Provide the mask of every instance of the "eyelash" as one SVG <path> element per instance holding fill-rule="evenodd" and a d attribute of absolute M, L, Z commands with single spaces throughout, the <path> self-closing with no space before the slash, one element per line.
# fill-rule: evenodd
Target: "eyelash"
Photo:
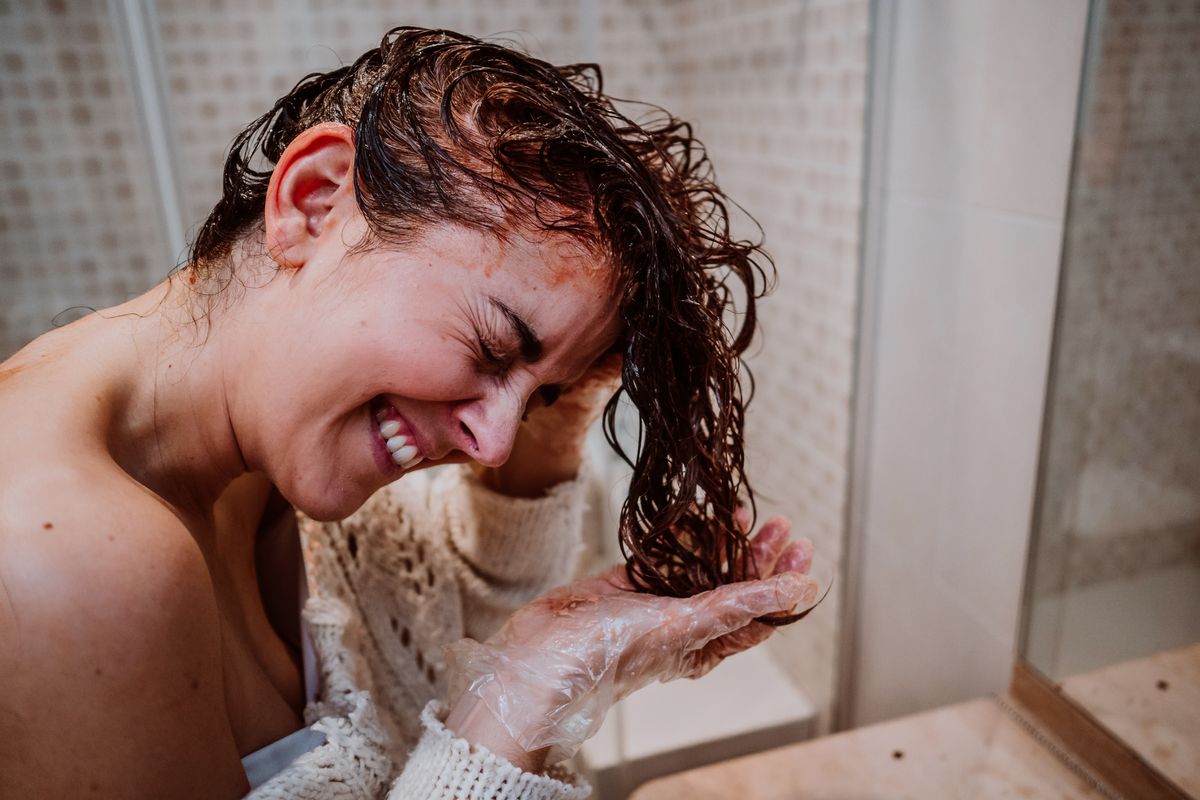
<path fill-rule="evenodd" d="M 495 344 L 496 338 L 476 325 L 475 330 L 480 359 L 493 369 L 496 376 L 502 378 L 506 376 L 511 366 L 511 359 L 498 353 Z M 544 408 L 554 404 L 561 397 L 562 387 L 555 385 L 546 385 L 539 389 Z"/>
<path fill-rule="evenodd" d="M 480 358 L 498 374 L 502 376 L 507 373 L 510 367 L 510 360 L 497 352 L 498 348 L 495 344 L 495 338 L 483 332 L 477 328 L 476 332 L 477 342 Z"/>

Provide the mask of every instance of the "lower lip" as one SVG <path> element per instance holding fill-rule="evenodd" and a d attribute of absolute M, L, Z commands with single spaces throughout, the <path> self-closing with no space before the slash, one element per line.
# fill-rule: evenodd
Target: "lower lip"
<path fill-rule="evenodd" d="M 366 408 L 366 416 L 368 428 L 372 441 L 372 452 L 378 468 L 388 479 L 394 479 L 405 473 L 403 468 L 392 460 L 391 455 L 386 446 L 386 441 L 383 439 L 373 412 L 369 403 Z"/>

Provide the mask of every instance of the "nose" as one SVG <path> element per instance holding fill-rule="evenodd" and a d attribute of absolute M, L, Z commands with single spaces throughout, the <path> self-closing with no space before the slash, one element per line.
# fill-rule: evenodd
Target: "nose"
<path fill-rule="evenodd" d="M 455 414 L 464 439 L 462 450 L 483 466 L 498 467 L 507 461 L 512 451 L 525 406 L 521 393 L 510 391 L 495 391 L 482 398 L 459 406 Z"/>

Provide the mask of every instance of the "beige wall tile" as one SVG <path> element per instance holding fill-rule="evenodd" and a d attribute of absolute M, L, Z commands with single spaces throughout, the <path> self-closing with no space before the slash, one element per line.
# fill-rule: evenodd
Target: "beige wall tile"
<path fill-rule="evenodd" d="M 951 340 L 955 343 L 948 386 L 952 406 L 942 433 L 947 438 L 945 468 L 950 468 L 938 526 L 934 535 L 934 568 L 957 601 L 967 606 L 995 638 L 1012 641 L 1016 631 L 1040 445 L 1040 434 L 1054 317 L 1062 225 L 1033 218 L 969 208 L 965 215 L 958 287 L 953 302 L 960 314 Z"/>
<path fill-rule="evenodd" d="M 1084 21 L 1077 3 L 1005 11 L 997 22 L 993 4 L 894 3 L 889 113 L 878 130 L 887 140 L 882 212 L 874 382 L 868 444 L 863 560 L 851 717 L 856 725 L 1004 689 L 1013 655 L 1040 437 L 1040 422 L 1052 329 L 1073 114 L 1053 108 L 1033 123 L 1019 93 L 1079 84 L 1079 64 L 1059 52 L 1072 33 L 1082 41 Z M 1043 152 L 1032 165 L 1013 144 L 1011 174 L 997 179 L 990 150 L 1009 144 L 979 138 L 985 125 L 1018 132 L 1031 123 Z M 1000 73 L 1009 41 L 1028 34 L 1014 53 L 1051 71 L 1036 85 L 1017 87 Z M 1018 95 L 986 103 L 999 86 Z M 1051 197 L 1058 197 L 1057 218 L 1049 214 Z M 1022 206 L 1018 214 L 1004 208 L 1010 202 Z"/>
<path fill-rule="evenodd" d="M 119 43 L 103 3 L 10 3 L 0 6 L 0 210 L 0 361 L 51 327 L 80 317 L 88 307 L 99 308 L 121 302 L 165 277 L 172 266 L 159 224 L 158 200 Z"/>
<path fill-rule="evenodd" d="M 1072 140 L 1062 137 L 1062 131 L 1074 127 L 1088 8 L 1088 0 L 1056 0 L 1052 5 L 1040 0 L 1011 0 L 1001 3 L 982 4 L 987 15 L 981 42 L 983 67 L 979 83 L 971 88 L 981 99 L 969 144 L 974 155 L 970 160 L 968 201 L 984 207 L 1060 219 L 1064 212 L 1071 160 Z"/>
<path fill-rule="evenodd" d="M 888 171 L 894 191 L 1053 218 L 1063 215 L 1072 143 L 1060 131 L 1073 125 L 1087 9 L 1087 0 L 1066 0 L 1051 5 L 1033 0 L 1002 3 L 932 2 L 905 4 L 897 22 L 892 105 L 906 112 L 894 117 Z"/>
<path fill-rule="evenodd" d="M 885 171 L 889 191 L 932 199 L 962 199 L 968 192 L 967 180 L 974 157 L 975 125 L 983 99 L 978 91 L 985 66 L 980 44 L 986 31 L 987 4 L 937 0 L 930 2 L 893 4 L 897 10 L 888 88 L 892 113 L 887 122 L 889 128 Z"/>

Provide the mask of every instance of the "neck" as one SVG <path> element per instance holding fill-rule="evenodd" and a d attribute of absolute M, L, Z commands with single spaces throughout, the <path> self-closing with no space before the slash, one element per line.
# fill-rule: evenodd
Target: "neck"
<path fill-rule="evenodd" d="M 220 326 L 193 320 L 190 294 L 177 275 L 136 299 L 100 313 L 124 357 L 110 407 L 109 446 L 113 456 L 126 472 L 183 513 L 208 518 L 214 505 L 231 480 L 248 471 L 232 418 L 229 388 L 235 384 L 238 373 L 237 349 L 231 347 Z"/>

